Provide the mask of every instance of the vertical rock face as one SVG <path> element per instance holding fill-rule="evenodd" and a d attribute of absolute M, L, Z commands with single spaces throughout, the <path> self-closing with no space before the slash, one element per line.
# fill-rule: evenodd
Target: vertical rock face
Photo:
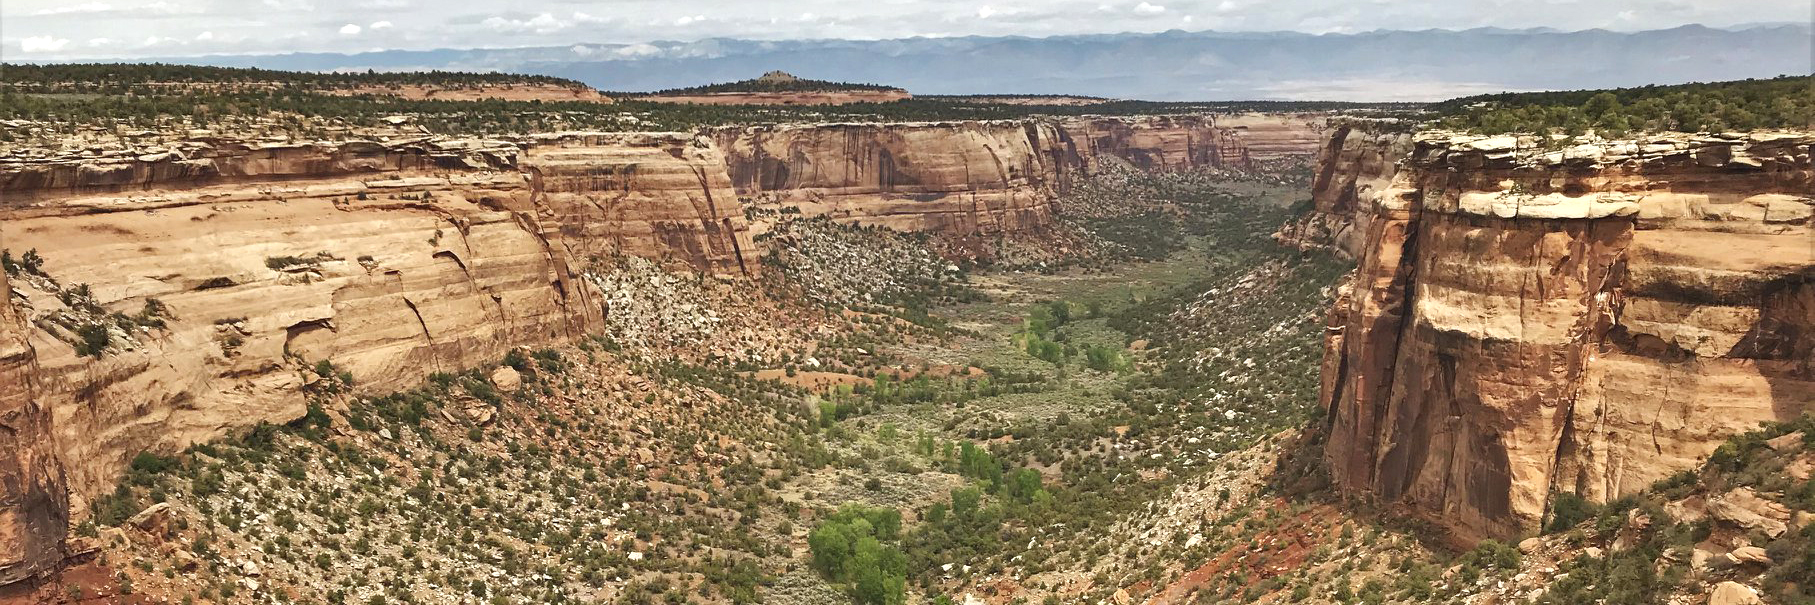
<path fill-rule="evenodd" d="M 968 122 L 962 123 L 787 125 L 720 130 L 714 135 L 726 155 L 729 174 L 739 194 L 797 209 L 809 216 L 824 215 L 839 221 L 884 226 L 900 230 L 962 234 L 1031 231 L 1050 223 L 1049 199 L 1055 185 L 1055 158 L 1044 152 L 1042 138 L 1055 136 L 1050 129 L 1013 122 Z"/>
<path fill-rule="evenodd" d="M 758 271 L 761 253 L 752 242 L 742 208 L 724 168 L 724 158 L 708 140 L 689 134 L 658 133 L 555 135 L 541 137 L 525 151 L 522 166 L 531 175 L 537 213 L 557 226 L 559 241 L 569 255 L 580 259 L 616 251 L 649 258 L 678 258 L 715 273 L 734 275 Z"/>
<path fill-rule="evenodd" d="M 29 328 L 22 315 L 13 308 L 7 275 L 0 271 L 0 586 L 30 578 L 55 568 L 63 559 L 63 542 L 68 524 L 67 492 L 51 426 L 49 410 L 40 403 L 36 387 L 36 360 L 27 337 Z"/>
<path fill-rule="evenodd" d="M 1764 421 L 1792 418 L 1815 405 L 1815 234 L 1810 223 L 1815 177 L 1809 136 L 1678 137 L 1544 149 L 1531 139 L 1421 136 L 1396 170 L 1384 163 L 1406 145 L 1403 137 L 1371 137 L 1361 144 L 1338 130 L 1317 179 L 1318 210 L 1331 216 L 1329 232 L 1358 257 L 1357 277 L 1332 311 L 1325 359 L 1323 400 L 1331 413 L 1330 464 L 1339 485 L 1409 505 L 1468 539 L 1511 536 L 1536 526 L 1553 491 L 1570 491 L 1601 500 L 1632 491 L 1697 462 L 1729 436 Z"/>
<path fill-rule="evenodd" d="M 8 188 L 0 212 L 14 256 L 37 249 L 47 274 L 13 282 L 27 297 L 19 309 L 34 318 L 74 311 L 79 323 L 92 320 L 58 298 L 83 283 L 103 309 L 132 315 L 154 299 L 169 310 L 165 328 L 115 331 L 112 347 L 98 359 L 78 354 L 73 329 L 48 320 L 24 332 L 9 322 L 3 366 L 5 411 L 39 424 L 8 425 L 31 447 L 7 449 L 25 456 L 59 453 L 77 497 L 108 491 L 124 463 L 139 451 L 172 451 L 257 422 L 284 422 L 303 414 L 302 367 L 325 359 L 351 373 L 362 387 L 378 391 L 406 387 L 432 371 L 453 371 L 498 359 L 512 346 L 564 343 L 600 326 L 607 308 L 582 273 L 592 258 L 622 253 L 685 261 L 704 271 L 734 274 L 758 269 L 737 201 L 709 143 L 689 135 L 561 135 L 519 143 L 442 140 L 268 149 L 221 145 L 190 149 L 187 158 L 160 157 L 8 166 L 0 177 Z M 34 484 L 9 482 L 0 502 L 38 506 Z M 62 518 L 34 515 L 30 527 L 62 527 Z"/>
<path fill-rule="evenodd" d="M 788 125 L 719 129 L 712 135 L 725 155 L 729 173 L 737 192 L 765 204 L 794 208 L 809 216 L 823 215 L 842 222 L 885 226 L 899 230 L 940 232 L 961 235 L 1041 231 L 1051 223 L 1050 200 L 1079 174 L 1093 170 L 1100 156 L 1115 156 L 1147 170 L 1218 166 L 1247 167 L 1246 150 L 1208 117 L 1122 118 L 919 123 Z"/>
<path fill-rule="evenodd" d="M 1361 259 L 1375 213 L 1366 211 L 1373 208 L 1378 201 L 1405 193 L 1392 190 L 1400 161 L 1408 157 L 1412 148 L 1412 137 L 1409 133 L 1371 132 L 1350 126 L 1339 126 L 1328 131 L 1321 146 L 1317 148 L 1312 188 L 1313 211 L 1296 223 L 1286 226 L 1277 237 L 1287 243 L 1304 247 L 1332 247 L 1341 255 Z"/>

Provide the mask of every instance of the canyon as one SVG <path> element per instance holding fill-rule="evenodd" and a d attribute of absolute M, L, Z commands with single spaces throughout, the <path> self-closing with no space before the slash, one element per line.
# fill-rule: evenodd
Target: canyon
<path fill-rule="evenodd" d="M 745 209 L 769 206 L 851 222 L 950 235 L 1033 235 L 1050 226 L 1052 196 L 1105 160 L 1154 169 L 1247 166 L 1242 142 L 1207 117 L 775 126 L 688 133 L 559 133 L 506 141 L 417 136 L 375 142 L 279 143 L 207 139 L 123 152 L 8 161 L 0 169 L 0 247 L 44 259 L 13 280 L 0 327 L 0 409 L 7 421 L 8 457 L 0 461 L 0 584 L 41 575 L 59 565 L 71 515 L 81 519 L 139 452 L 171 453 L 261 423 L 284 423 L 303 416 L 313 368 L 326 362 L 371 393 L 402 389 L 434 372 L 452 372 L 493 362 L 516 346 L 570 344 L 597 330 L 613 312 L 612 300 L 591 277 L 596 264 L 619 255 L 641 256 L 732 281 L 759 276 L 764 253 Z"/>
<path fill-rule="evenodd" d="M 1815 231 L 1811 225 L 1815 135 L 1775 132 L 1729 135 L 1657 135 L 1624 141 L 1570 141 L 1428 132 L 1414 135 L 1349 126 L 1332 129 L 1320 154 L 1312 214 L 1279 234 L 1285 240 L 1325 244 L 1355 258 L 1359 266 L 1329 315 L 1321 396 L 1331 427 L 1326 456 L 1336 482 L 1347 490 L 1398 504 L 1446 528 L 1460 543 L 1535 531 L 1557 492 L 1603 500 L 1638 491 L 1678 471 L 1696 467 L 1729 436 L 1771 421 L 1790 421 L 1815 406 Z"/>
<path fill-rule="evenodd" d="M 768 238 L 783 214 L 967 240 L 991 236 L 1041 243 L 1059 227 L 1054 200 L 1106 166 L 1147 171 L 1273 168 L 1314 155 L 1310 213 L 1280 229 L 1282 243 L 1331 250 L 1357 264 L 1325 319 L 1319 405 L 1327 412 L 1322 460 L 1344 492 L 1401 507 L 1444 528 L 1457 543 L 1530 534 L 1560 492 L 1607 501 L 1704 461 L 1729 436 L 1815 407 L 1815 135 L 1784 132 L 1573 140 L 1400 131 L 1364 121 L 1326 123 L 1310 113 L 732 126 L 678 133 L 567 132 L 493 140 L 432 136 L 312 143 L 195 139 L 151 149 L 0 161 L 0 248 L 39 259 L 0 285 L 0 452 L 0 585 L 41 577 L 65 560 L 67 529 L 113 488 L 139 452 L 172 453 L 259 425 L 303 418 L 323 361 L 369 393 L 407 389 L 432 373 L 488 367 L 520 347 L 580 344 L 636 304 L 598 278 L 615 259 L 637 256 L 733 289 L 771 276 Z M 712 347 L 723 362 L 775 360 L 787 352 L 757 338 Z M 1211 291 L 1196 308 L 1211 315 L 1222 301 Z"/>

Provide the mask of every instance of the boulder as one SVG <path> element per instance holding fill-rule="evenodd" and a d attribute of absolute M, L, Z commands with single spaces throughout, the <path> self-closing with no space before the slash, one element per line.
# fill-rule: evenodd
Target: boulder
<path fill-rule="evenodd" d="M 1782 505 L 1759 497 L 1752 489 L 1742 487 L 1711 499 L 1706 506 L 1708 513 L 1715 518 L 1748 530 L 1760 531 L 1773 538 L 1782 536 L 1788 529 L 1787 523 L 1790 518 L 1790 511 Z"/>
<path fill-rule="evenodd" d="M 171 505 L 167 502 L 159 502 L 149 506 L 127 520 L 129 524 L 140 529 L 156 535 L 162 534 L 164 529 L 168 527 L 171 516 Z"/>
<path fill-rule="evenodd" d="M 1771 565 L 1773 561 L 1763 548 L 1755 546 L 1742 546 L 1727 554 L 1727 560 L 1736 565 L 1755 563 L 1766 565 Z"/>
<path fill-rule="evenodd" d="M 1744 585 L 1730 581 L 1724 581 L 1715 586 L 1708 596 L 1708 605 L 1763 605 L 1763 602 L 1754 590 Z"/>
<path fill-rule="evenodd" d="M 1801 431 L 1795 431 L 1766 441 L 1767 445 L 1774 450 L 1781 452 L 1796 450 L 1801 448 L 1805 437 Z"/>
<path fill-rule="evenodd" d="M 506 366 L 501 366 L 492 372 L 490 376 L 491 381 L 497 389 L 503 392 L 513 392 L 520 388 L 522 382 L 520 373 L 512 367 Z"/>

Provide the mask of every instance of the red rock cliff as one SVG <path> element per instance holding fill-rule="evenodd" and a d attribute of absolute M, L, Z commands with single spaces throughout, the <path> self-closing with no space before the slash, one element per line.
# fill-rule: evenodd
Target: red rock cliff
<path fill-rule="evenodd" d="M 1815 135 L 1664 136 L 1646 140 L 1542 148 L 1537 140 L 1439 135 L 1362 137 L 1338 130 L 1325 153 L 1317 182 L 1318 210 L 1331 217 L 1329 234 L 1358 257 L 1356 277 L 1332 311 L 1326 345 L 1323 398 L 1332 419 L 1327 455 L 1339 485 L 1405 505 L 1469 539 L 1513 536 L 1536 527 L 1552 493 L 1566 490 L 1600 500 L 1635 491 L 1708 455 L 1727 436 L 1766 421 L 1792 418 L 1815 405 L 1815 231 L 1811 227 Z"/>
<path fill-rule="evenodd" d="M 36 359 L 27 336 L 30 329 L 21 313 L 12 307 L 11 286 L 5 272 L 0 272 L 0 586 L 37 576 L 55 568 L 62 560 L 64 539 L 68 524 L 67 494 L 62 466 L 53 439 L 49 409 L 40 401 L 37 390 Z"/>

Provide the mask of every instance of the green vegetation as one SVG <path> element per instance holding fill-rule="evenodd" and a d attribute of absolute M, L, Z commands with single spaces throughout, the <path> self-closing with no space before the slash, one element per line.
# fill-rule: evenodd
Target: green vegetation
<path fill-rule="evenodd" d="M 907 562 L 899 547 L 902 520 L 900 513 L 892 509 L 847 504 L 821 522 L 808 538 L 814 568 L 831 580 L 846 586 L 857 603 L 865 605 L 899 605 L 905 602 Z"/>
<path fill-rule="evenodd" d="M 430 85 L 446 87 L 468 87 L 533 84 L 585 88 L 584 84 L 571 80 L 548 76 L 491 72 L 425 71 L 395 72 L 308 72 L 153 63 L 6 64 L 0 64 L 1 79 L 9 86 L 23 91 L 44 92 L 111 94 L 144 91 L 146 86 L 217 85 L 257 85 L 261 87 L 289 87 L 309 89 L 412 85 Z"/>
<path fill-rule="evenodd" d="M 1815 76 L 1784 76 L 1770 79 L 1597 90 L 1479 95 L 1449 100 L 1433 106 L 1443 117 L 1438 122 L 1441 126 L 1489 134 L 1556 132 L 1573 135 L 1592 129 L 1613 137 L 1632 131 L 1722 132 L 1772 128 L 1809 128 L 1815 125 Z"/>

